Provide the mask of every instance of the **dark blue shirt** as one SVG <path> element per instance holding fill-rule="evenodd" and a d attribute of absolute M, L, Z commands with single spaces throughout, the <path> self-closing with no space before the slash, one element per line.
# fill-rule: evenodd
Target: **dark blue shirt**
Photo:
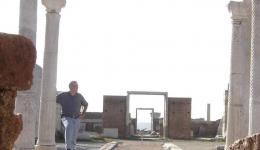
<path fill-rule="evenodd" d="M 62 108 L 62 116 L 70 117 L 75 118 L 79 117 L 80 113 L 81 106 L 83 106 L 87 107 L 88 105 L 87 101 L 84 98 L 81 94 L 77 93 L 73 97 L 69 92 L 65 92 L 60 94 L 56 97 L 56 102 L 60 104 Z"/>

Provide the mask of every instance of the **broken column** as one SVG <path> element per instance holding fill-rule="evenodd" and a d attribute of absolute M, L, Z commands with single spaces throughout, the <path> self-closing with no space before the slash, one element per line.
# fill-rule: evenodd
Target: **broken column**
<path fill-rule="evenodd" d="M 56 150 L 55 137 L 56 112 L 56 91 L 57 71 L 57 67 L 58 45 L 59 29 L 60 13 L 61 9 L 65 6 L 66 0 L 42 0 L 42 4 L 46 7 L 47 14 L 46 15 L 46 25 L 45 42 L 44 57 L 43 66 L 42 83 L 41 92 L 40 113 L 39 120 L 38 139 L 37 144 L 35 147 L 36 150 Z"/>
<path fill-rule="evenodd" d="M 210 104 L 207 104 L 207 121 L 210 121 Z"/>
<path fill-rule="evenodd" d="M 38 124 L 38 120 L 40 104 L 40 94 L 41 76 L 42 70 L 40 66 L 36 65 L 35 66 L 33 72 L 33 84 L 30 90 L 23 91 L 21 92 L 17 92 L 17 95 L 15 105 L 15 113 L 21 113 L 23 117 L 23 129 L 15 143 L 14 150 L 32 150 L 34 149 L 35 141 L 36 136 L 37 138 Z"/>
<path fill-rule="evenodd" d="M 36 127 L 36 123 L 38 119 L 37 113 L 39 110 L 40 95 L 41 79 L 41 70 L 40 66 L 36 65 L 35 66 L 33 73 L 33 84 L 31 89 L 26 91 L 18 92 L 17 95 L 15 106 L 15 112 L 17 113 L 21 113 L 23 117 L 23 125 L 24 125 L 23 129 L 15 143 L 14 150 L 30 150 L 34 149 L 35 142 L 35 138 L 37 137 Z M 35 46 L 36 42 L 37 19 L 37 0 L 20 0 L 20 5 L 19 28 L 19 34 L 24 36 L 31 40 L 34 44 Z"/>
<path fill-rule="evenodd" d="M 19 35 L 15 35 L 0 33 L 0 68 L 1 72 L 0 73 L 0 121 L 0 150 L 12 150 L 14 143 L 22 129 L 22 116 L 13 114 L 15 106 L 15 98 L 18 90 L 27 90 L 31 88 L 32 82 L 32 74 L 36 59 L 36 53 L 35 48 L 32 42 L 28 39 L 24 37 Z"/>
<path fill-rule="evenodd" d="M 244 2 L 239 2 L 231 1 L 229 4 L 229 10 L 232 15 L 232 39 L 231 56 L 230 79 L 229 93 L 228 104 L 228 110 L 226 140 L 226 148 L 236 140 L 240 138 L 245 137 L 248 133 L 248 114 L 249 84 L 250 46 L 250 34 L 248 34 L 250 31 L 250 21 L 249 12 L 247 7 Z"/>
<path fill-rule="evenodd" d="M 226 135 L 227 121 L 227 114 L 228 108 L 227 110 L 228 106 L 227 108 L 228 104 L 228 90 L 225 90 L 224 103 L 224 109 L 223 124 L 222 131 L 222 135 L 225 139 Z"/>

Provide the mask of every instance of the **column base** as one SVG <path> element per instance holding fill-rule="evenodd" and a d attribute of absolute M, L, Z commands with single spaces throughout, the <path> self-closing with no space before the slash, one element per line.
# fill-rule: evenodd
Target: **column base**
<path fill-rule="evenodd" d="M 47 145 L 49 146 L 43 145 L 35 145 L 35 150 L 57 150 L 56 145 Z"/>

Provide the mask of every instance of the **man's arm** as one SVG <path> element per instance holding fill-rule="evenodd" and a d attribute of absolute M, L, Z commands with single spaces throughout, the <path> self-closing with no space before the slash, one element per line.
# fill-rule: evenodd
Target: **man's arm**
<path fill-rule="evenodd" d="M 82 112 L 83 114 L 86 113 L 86 112 L 88 105 L 84 106 L 83 104 L 83 111 Z"/>
<path fill-rule="evenodd" d="M 82 100 L 81 104 L 83 108 L 83 110 L 80 115 L 83 116 L 84 116 L 87 110 L 88 106 L 88 104 L 86 100 L 85 100 L 83 96 L 82 95 Z"/>

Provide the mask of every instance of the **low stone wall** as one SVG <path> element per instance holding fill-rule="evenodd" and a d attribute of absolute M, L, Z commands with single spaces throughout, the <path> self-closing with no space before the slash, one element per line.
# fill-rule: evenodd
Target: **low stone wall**
<path fill-rule="evenodd" d="M 193 136 L 196 137 L 215 137 L 217 134 L 219 124 L 220 120 L 214 121 L 198 121 L 192 120 L 191 123 L 191 128 L 193 132 Z"/>
<path fill-rule="evenodd" d="M 256 135 L 249 136 L 245 138 L 241 139 L 240 139 L 236 141 L 230 146 L 229 145 L 229 150 L 260 150 L 260 134 L 254 134 Z"/>

